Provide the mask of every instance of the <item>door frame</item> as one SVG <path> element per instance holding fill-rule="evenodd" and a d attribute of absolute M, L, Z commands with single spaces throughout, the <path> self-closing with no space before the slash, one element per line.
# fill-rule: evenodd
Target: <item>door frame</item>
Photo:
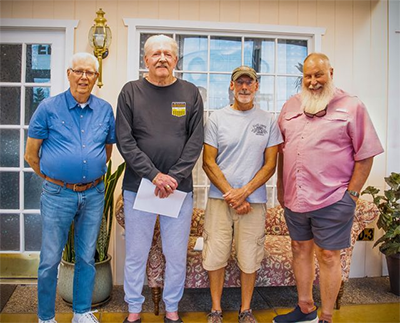
<path fill-rule="evenodd" d="M 78 20 L 59 20 L 37 19 L 0 19 L 0 31 L 2 43 L 49 43 L 54 44 L 54 52 L 58 58 L 51 61 L 51 69 L 57 77 L 51 83 L 50 95 L 54 95 L 59 93 L 68 88 L 68 81 L 66 75 L 66 70 L 69 64 L 69 58 L 73 55 L 74 43 L 74 30 L 78 25 Z M 20 237 L 20 251 L 0 252 L 0 277 L 17 279 L 24 278 L 37 278 L 37 268 L 39 261 L 39 251 L 27 251 L 22 247 L 23 237 Z M 21 223 L 21 214 L 25 211 L 23 205 L 20 205 L 18 210 L 12 210 L 12 213 L 20 214 L 20 221 Z M 20 164 L 16 171 L 23 173 L 27 169 Z M 23 153 L 23 148 L 20 143 L 20 157 Z M 23 234 L 23 230 L 20 223 L 20 234 Z"/>

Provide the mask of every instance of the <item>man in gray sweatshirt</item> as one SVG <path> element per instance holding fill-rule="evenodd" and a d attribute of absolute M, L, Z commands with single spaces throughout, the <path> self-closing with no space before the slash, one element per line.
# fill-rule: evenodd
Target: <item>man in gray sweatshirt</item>
<path fill-rule="evenodd" d="M 164 322 L 182 322 L 178 315 L 178 304 L 183 294 L 186 271 L 186 258 L 193 203 L 193 183 L 191 173 L 201 151 L 203 140 L 203 103 L 196 85 L 174 77 L 173 70 L 177 63 L 177 43 L 172 39 L 163 35 L 149 37 L 144 46 L 146 65 L 149 71 L 148 75 L 140 80 L 128 82 L 121 91 L 118 101 L 116 124 L 117 146 L 127 165 L 123 183 L 125 211 L 126 251 L 124 288 L 126 301 L 129 307 L 129 315 L 124 322 L 141 322 L 140 315 L 144 298 L 141 294 L 143 286 L 147 260 L 152 241 L 157 214 L 132 209 L 142 177 L 151 181 L 155 186 L 155 195 L 165 199 L 177 189 L 188 193 L 177 218 L 159 215 L 163 249 L 166 261 L 163 295 L 166 311 Z"/>

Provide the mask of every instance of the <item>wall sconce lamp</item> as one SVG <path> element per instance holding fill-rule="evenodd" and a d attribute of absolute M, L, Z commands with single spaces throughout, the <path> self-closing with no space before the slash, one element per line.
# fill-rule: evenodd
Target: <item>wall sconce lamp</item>
<path fill-rule="evenodd" d="M 94 20 L 95 24 L 90 28 L 88 37 L 90 46 L 93 48 L 94 55 L 96 56 L 99 62 L 99 76 L 97 84 L 100 89 L 103 85 L 102 80 L 102 60 L 108 56 L 108 49 L 111 43 L 112 37 L 110 28 L 106 24 L 107 20 L 104 18 L 105 13 L 101 8 L 96 12 L 97 16 Z"/>

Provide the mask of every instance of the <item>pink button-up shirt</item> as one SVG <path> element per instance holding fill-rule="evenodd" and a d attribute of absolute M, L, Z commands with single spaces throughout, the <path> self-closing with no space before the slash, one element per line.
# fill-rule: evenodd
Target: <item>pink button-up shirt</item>
<path fill-rule="evenodd" d="M 284 140 L 282 151 L 284 155 L 283 178 L 285 206 L 295 212 L 303 213 L 323 208 L 341 200 L 347 188 L 353 172 L 355 162 L 369 158 L 382 153 L 383 149 L 366 109 L 362 102 L 356 96 L 351 96 L 340 89 L 336 89 L 334 98 L 328 103 L 327 114 L 323 117 L 310 118 L 305 116 L 301 108 L 300 95 L 295 95 L 286 102 L 279 117 L 278 121 Z"/>

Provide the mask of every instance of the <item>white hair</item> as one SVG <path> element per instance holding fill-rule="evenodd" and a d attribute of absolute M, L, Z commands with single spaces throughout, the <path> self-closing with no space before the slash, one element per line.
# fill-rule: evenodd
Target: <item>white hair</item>
<path fill-rule="evenodd" d="M 152 46 L 153 44 L 158 43 L 163 43 L 165 42 L 170 44 L 172 48 L 173 53 L 177 58 L 178 54 L 178 46 L 175 40 L 165 35 L 161 34 L 162 35 L 154 35 L 148 38 L 144 45 L 144 51 L 145 57 Z"/>
<path fill-rule="evenodd" d="M 71 58 L 69 64 L 69 68 L 72 69 L 74 65 L 77 61 L 82 61 L 80 60 L 86 61 L 91 60 L 93 63 L 95 67 L 96 72 L 98 72 L 99 67 L 99 63 L 96 57 L 93 55 L 89 53 L 85 52 L 77 52 L 79 53 L 75 53 Z"/>

